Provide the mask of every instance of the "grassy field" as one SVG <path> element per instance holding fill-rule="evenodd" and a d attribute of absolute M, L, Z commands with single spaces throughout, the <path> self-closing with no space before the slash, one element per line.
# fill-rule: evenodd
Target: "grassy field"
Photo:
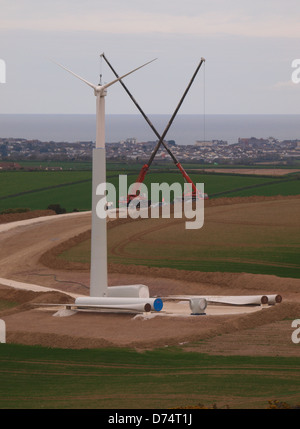
<path fill-rule="evenodd" d="M 1 379 L 0 388 L 0 409 L 14 409 L 21 408 L 32 409 L 46 408 L 55 409 L 65 408 L 130 409 L 165 409 L 186 406 L 195 406 L 200 403 L 208 407 L 216 404 L 217 408 L 234 408 L 239 409 L 268 408 L 268 401 L 279 400 L 296 406 L 300 400 L 299 392 L 300 386 L 300 362 L 298 358 L 234 357 L 211 356 L 172 349 L 157 350 L 141 353 L 125 349 L 108 349 L 76 350 L 52 349 L 35 346 L 27 346 L 7 344 L 0 346 Z"/>
<path fill-rule="evenodd" d="M 227 192 L 223 196 L 230 197 L 235 197 L 244 196 L 244 197 L 256 195 L 259 196 L 265 196 L 288 195 L 298 195 L 300 192 L 300 180 L 296 180 L 286 181 L 283 180 L 270 184 L 267 183 L 262 186 L 254 187 L 248 189 L 244 189 L 236 190 L 232 192 Z"/>
<path fill-rule="evenodd" d="M 90 210 L 91 204 L 91 170 L 82 171 L 65 171 L 45 171 L 25 172 L 21 171 L 11 172 L 4 171 L 0 172 L 0 211 L 4 209 L 26 207 L 32 210 L 45 209 L 51 204 L 59 204 L 69 212 L 75 209 L 82 210 Z M 204 183 L 204 191 L 212 197 L 227 196 L 268 195 L 294 195 L 300 193 L 300 181 L 291 175 L 288 182 L 286 178 L 259 177 L 255 176 L 241 176 L 230 174 L 197 174 L 193 173 L 189 175 L 195 183 Z M 146 176 L 145 183 L 149 190 L 152 183 L 161 183 L 165 182 L 169 184 L 176 182 L 180 183 L 183 189 L 183 180 L 178 171 L 159 172 L 154 169 Z M 128 173 L 128 186 L 136 180 L 138 172 L 136 164 L 126 171 L 116 168 L 119 164 L 107 164 L 107 181 L 115 185 L 117 190 L 119 182 L 118 175 Z"/>
<path fill-rule="evenodd" d="M 91 170 L 92 168 L 92 161 L 38 161 L 30 160 L 28 161 L 16 161 L 16 163 L 20 165 L 24 170 L 34 168 L 38 168 L 43 167 L 41 168 L 49 167 L 51 168 L 56 167 L 60 167 L 64 169 L 62 170 Z M 7 161 L 8 165 L 11 162 Z M 6 161 L 2 161 L 3 164 Z"/>
<path fill-rule="evenodd" d="M 2 171 L 0 175 L 1 186 L 0 191 L 0 197 L 12 195 L 23 192 L 27 192 L 46 187 L 55 186 L 89 179 L 91 181 L 91 172 L 73 171 L 52 171 L 18 172 L 20 171 L 12 172 Z"/>
<path fill-rule="evenodd" d="M 205 227 L 195 233 L 188 242 L 177 230 L 175 235 L 186 250 L 184 256 L 170 238 L 175 232 L 169 228 L 163 229 L 164 242 L 158 247 L 155 243 L 162 241 L 161 232 L 147 236 L 147 253 L 137 240 L 126 244 L 126 255 L 109 250 L 109 262 L 168 267 L 190 270 L 215 271 L 216 263 L 219 271 L 262 273 L 283 276 L 299 277 L 299 269 L 297 261 L 297 244 L 293 241 L 300 226 L 295 224 L 291 229 L 263 225 L 237 229 L 238 221 L 224 227 L 223 223 L 216 224 L 205 218 Z M 59 204 L 69 212 L 76 210 L 91 210 L 91 171 L 72 171 L 1 172 L 0 173 L 0 211 L 4 209 L 26 207 L 32 210 L 45 209 L 51 204 Z M 300 180 L 294 176 L 273 178 L 269 177 L 227 174 L 199 174 L 191 173 L 191 177 L 195 183 L 204 183 L 204 189 L 211 198 L 261 195 L 265 196 L 282 195 L 297 195 L 300 191 Z M 178 182 L 183 186 L 182 176 L 176 171 L 161 172 L 154 169 L 144 180 L 149 190 L 152 183 L 171 183 Z M 84 243 L 62 257 L 87 263 L 89 243 Z M 108 182 L 113 183 L 118 191 L 119 181 L 119 174 L 124 174 L 124 171 L 115 169 L 121 164 L 108 164 L 107 169 Z M 120 235 L 125 238 L 130 236 L 130 226 L 123 226 L 116 238 L 113 231 L 109 232 L 110 246 L 117 246 L 117 240 Z M 139 166 L 133 164 L 128 176 L 128 186 L 136 180 Z M 282 217 L 280 212 L 266 212 L 267 218 Z M 214 245 L 215 237 L 220 237 L 220 245 Z M 243 233 L 238 241 L 237 236 L 241 229 Z M 169 244 L 173 250 L 169 253 Z M 258 214 L 252 213 L 253 218 Z M 288 218 L 289 212 L 284 215 Z"/>

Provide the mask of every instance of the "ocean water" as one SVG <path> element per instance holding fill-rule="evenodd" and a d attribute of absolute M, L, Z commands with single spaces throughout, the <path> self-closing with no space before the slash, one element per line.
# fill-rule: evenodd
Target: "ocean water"
<path fill-rule="evenodd" d="M 280 140 L 289 139 L 300 139 L 300 115 L 204 115 L 190 115 L 178 115 L 166 135 L 166 140 L 174 140 L 178 145 L 194 144 L 196 140 L 210 140 L 214 139 L 225 140 L 230 144 L 237 142 L 239 137 L 249 137 L 266 138 L 271 136 Z M 12 137 L 16 138 L 37 139 L 43 141 L 69 142 L 84 141 L 94 141 L 96 133 L 95 115 L 51 114 L 0 114 L 0 137 L 5 138 Z M 106 117 L 106 142 L 115 142 L 129 138 L 134 137 L 140 142 L 145 141 L 157 140 L 156 136 L 141 115 L 108 115 Z M 170 115 L 148 115 L 159 134 L 162 134 L 170 119 Z"/>

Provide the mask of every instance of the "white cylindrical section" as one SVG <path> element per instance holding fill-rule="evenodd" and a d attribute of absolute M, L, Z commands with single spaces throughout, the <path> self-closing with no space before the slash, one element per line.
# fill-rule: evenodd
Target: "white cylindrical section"
<path fill-rule="evenodd" d="M 102 91 L 104 92 L 98 93 L 96 95 L 96 148 L 105 148 L 105 100 L 106 90 Z"/>
<path fill-rule="evenodd" d="M 107 292 L 107 296 L 110 297 L 126 297 L 145 298 L 149 298 L 150 295 L 148 286 L 140 284 L 136 285 L 128 285 L 114 286 L 108 287 Z"/>
<path fill-rule="evenodd" d="M 272 305 L 281 303 L 282 301 L 282 296 L 280 295 L 267 295 L 269 303 L 270 304 Z"/>
<path fill-rule="evenodd" d="M 92 218 L 91 241 L 91 258 L 90 281 L 90 296 L 99 297 L 107 295 L 107 233 L 106 218 L 101 218 L 97 216 L 96 207 L 99 200 L 105 196 L 96 195 L 96 190 L 99 184 L 106 182 L 106 163 L 105 148 L 95 148 L 93 151 L 93 161 L 92 184 Z"/>
<path fill-rule="evenodd" d="M 6 343 L 6 325 L 4 320 L 0 319 L 0 343 Z"/>
<path fill-rule="evenodd" d="M 160 311 L 163 305 L 161 299 L 157 298 L 139 298 L 117 297 L 79 297 L 75 299 L 75 304 L 79 306 L 101 308 L 114 309 L 118 310 L 119 309 L 143 311 Z"/>

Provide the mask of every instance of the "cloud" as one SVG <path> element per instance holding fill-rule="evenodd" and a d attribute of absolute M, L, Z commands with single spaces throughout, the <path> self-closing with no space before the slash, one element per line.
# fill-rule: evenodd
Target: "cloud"
<path fill-rule="evenodd" d="M 11 2 L 0 0 L 0 55 L 7 63 L 7 83 L 1 86 L 1 108 L 3 112 L 61 112 L 69 113 L 94 112 L 94 101 L 77 80 L 50 64 L 48 59 L 52 58 L 70 68 L 90 81 L 97 81 L 103 70 L 103 80 L 110 80 L 111 74 L 104 62 L 101 67 L 98 54 L 104 51 L 120 73 L 158 56 L 160 62 L 128 78 L 128 84 L 147 112 L 170 113 L 178 101 L 180 93 L 201 56 L 206 57 L 206 111 L 213 113 L 259 113 L 299 112 L 299 85 L 291 82 L 292 69 L 291 61 L 299 56 L 299 28 L 300 0 L 264 0 L 200 0 L 153 0 L 149 2 L 145 0 L 43 0 L 15 0 Z M 117 85 L 108 92 L 107 111 L 111 113 L 137 113 Z M 202 70 L 182 109 L 181 113 L 198 113 L 201 108 Z M 26 99 L 26 103 L 18 103 L 19 99 Z"/>
<path fill-rule="evenodd" d="M 206 36 L 219 34 L 260 37 L 271 37 L 292 38 L 299 37 L 299 7 L 295 10 L 270 8 L 268 0 L 264 6 L 258 6 L 257 1 L 250 7 L 245 3 L 241 4 L 232 0 L 228 2 L 216 1 L 210 3 L 205 1 L 200 5 L 194 1 L 178 2 L 164 2 L 165 7 L 159 6 L 159 2 L 145 6 L 144 2 L 129 1 L 125 8 L 119 1 L 101 2 L 88 1 L 83 3 L 75 1 L 71 4 L 67 1 L 60 2 L 56 1 L 34 7 L 35 1 L 26 1 L 26 8 L 19 3 L 19 8 L 6 6 L 1 14 L 0 25 L 2 29 L 27 29 L 41 31 L 94 31 L 107 34 L 135 34 L 156 33 L 201 35 Z M 274 5 L 286 5 L 286 2 L 274 1 Z"/>

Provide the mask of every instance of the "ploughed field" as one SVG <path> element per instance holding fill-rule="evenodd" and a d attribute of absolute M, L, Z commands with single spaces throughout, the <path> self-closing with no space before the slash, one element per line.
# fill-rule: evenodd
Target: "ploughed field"
<path fill-rule="evenodd" d="M 289 277 L 300 278 L 299 259 L 300 227 L 300 197 L 271 199 L 261 198 L 253 199 L 226 199 L 227 204 L 221 204 L 223 199 L 219 201 L 220 206 L 212 201 L 205 202 L 204 219 L 204 226 L 199 229 L 189 230 L 185 228 L 186 219 L 151 219 L 151 218 L 125 222 L 116 221 L 109 223 L 108 234 L 108 254 L 109 262 L 113 264 L 134 265 L 141 265 L 153 267 L 166 267 L 192 271 L 216 272 L 246 272 L 256 274 L 271 274 L 283 277 Z M 90 235 L 86 233 L 66 243 L 65 249 L 61 248 L 58 258 L 66 261 L 88 265 L 90 260 Z"/>

